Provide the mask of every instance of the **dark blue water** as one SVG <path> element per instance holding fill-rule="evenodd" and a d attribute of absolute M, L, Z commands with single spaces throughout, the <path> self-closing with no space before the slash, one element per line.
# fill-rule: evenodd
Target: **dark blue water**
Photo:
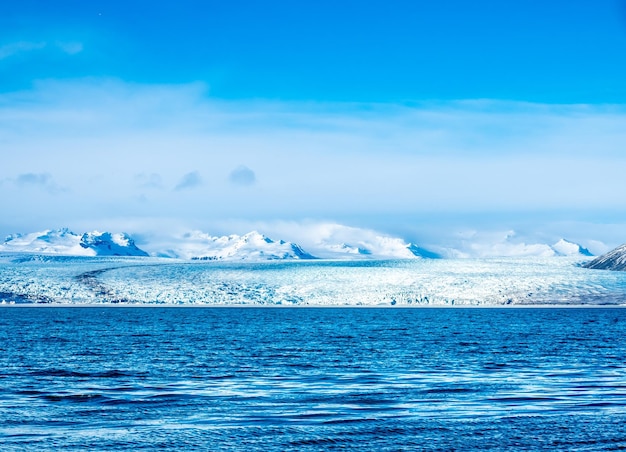
<path fill-rule="evenodd" d="M 626 309 L 416 309 L 248 308 L 17 307 L 0 309 L 0 450 L 129 450 L 148 449 L 231 450 L 474 450 L 491 449 L 614 450 L 626 448 Z"/>

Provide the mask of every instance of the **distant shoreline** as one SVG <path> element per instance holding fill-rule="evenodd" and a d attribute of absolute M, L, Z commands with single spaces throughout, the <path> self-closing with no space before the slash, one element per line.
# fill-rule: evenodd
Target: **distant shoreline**
<path fill-rule="evenodd" d="M 626 308 L 626 304 L 604 304 L 600 305 L 582 304 L 566 304 L 504 305 L 404 305 L 398 306 L 382 305 L 271 305 L 203 304 L 167 304 L 145 303 L 103 303 L 99 304 L 79 303 L 74 304 L 56 303 L 17 303 L 13 304 L 5 303 L 0 304 L 0 308 L 200 308 L 204 309 L 208 308 L 231 309 L 235 308 L 258 309 L 381 309 L 391 309 L 395 310 L 402 309 L 557 309 L 561 308 L 568 309 L 619 309 Z"/>

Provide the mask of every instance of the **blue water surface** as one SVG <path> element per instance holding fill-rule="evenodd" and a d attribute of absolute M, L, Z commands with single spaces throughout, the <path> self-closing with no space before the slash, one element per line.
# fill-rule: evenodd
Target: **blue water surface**
<path fill-rule="evenodd" d="M 616 450 L 626 448 L 626 310 L 618 308 L 427 308 L 423 309 L 367 308 L 45 307 L 6 307 L 0 309 L 0 450 L 142 450 L 164 449 L 215 450 L 493 450 Z"/>

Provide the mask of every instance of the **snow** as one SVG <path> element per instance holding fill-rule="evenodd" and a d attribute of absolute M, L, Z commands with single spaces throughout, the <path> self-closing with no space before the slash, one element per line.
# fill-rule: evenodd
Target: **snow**
<path fill-rule="evenodd" d="M 241 235 L 214 236 L 199 230 L 187 232 L 169 239 L 167 247 L 154 249 L 154 256 L 201 260 L 244 260 L 248 261 L 321 258 L 348 259 L 359 257 L 374 259 L 418 258 L 424 250 L 399 238 L 387 236 L 356 228 L 334 225 L 332 233 L 326 236 L 315 244 L 315 253 L 310 253 L 298 244 L 280 239 L 274 240 L 256 231 Z M 19 234 L 7 237 L 4 244 L 0 245 L 0 251 L 7 251 L 80 256 L 127 255 L 147 255 L 144 251 L 137 248 L 131 237 L 124 233 L 115 233 L 94 231 L 79 235 L 65 229 L 23 235 Z M 350 243 L 333 241 L 340 237 L 350 238 Z"/>
<path fill-rule="evenodd" d="M 155 255 L 190 259 L 223 260 L 263 260 L 286 259 L 310 259 L 314 258 L 331 259 L 416 259 L 429 252 L 400 238 L 388 236 L 374 231 L 335 224 L 317 224 L 305 231 L 300 237 L 304 241 L 298 243 L 282 240 L 274 240 L 256 231 L 240 236 L 236 235 L 216 236 L 200 231 L 192 231 L 169 239 L 169 245 L 159 250 L 155 250 Z"/>
<path fill-rule="evenodd" d="M 0 252 L 13 252 L 76 256 L 101 256 L 105 255 L 136 256 L 147 256 L 146 252 L 137 248 L 131 237 L 124 233 L 114 233 L 93 231 L 82 234 L 77 234 L 66 228 L 54 230 L 50 229 L 40 232 L 25 234 L 16 234 L 8 236 L 0 247 Z"/>
<path fill-rule="evenodd" d="M 551 245 L 546 243 L 528 243 L 517 235 L 514 230 L 496 231 L 489 232 L 467 231 L 462 234 L 459 241 L 451 246 L 440 250 L 441 255 L 450 258 L 484 258 L 507 257 L 537 257 L 570 256 L 588 257 L 592 255 L 587 249 L 576 243 L 562 239 Z"/>
<path fill-rule="evenodd" d="M 607 270 L 626 271 L 626 244 L 623 244 L 603 255 L 585 264 L 585 268 Z"/>
<path fill-rule="evenodd" d="M 365 248 L 361 248 L 356 246 L 352 246 L 345 243 L 339 244 L 328 244 L 324 247 L 329 251 L 335 253 L 342 253 L 356 255 L 371 255 L 371 251 Z"/>
<path fill-rule="evenodd" d="M 0 247 L 0 251 L 19 252 L 81 256 L 96 256 L 96 250 L 89 248 L 85 248 L 80 245 L 82 237 L 66 229 L 53 230 L 49 229 L 41 232 L 36 232 L 25 234 L 16 234 L 8 236 Z"/>
<path fill-rule="evenodd" d="M 421 257 L 418 247 L 398 237 L 391 236 L 372 230 L 332 223 L 309 224 L 302 235 L 303 246 L 313 254 L 318 257 L 326 259 L 353 259 L 357 258 L 374 259 L 415 259 Z"/>
<path fill-rule="evenodd" d="M 368 260 L 346 261 L 303 260 L 260 262 L 180 261 L 147 257 L 71 257 L 23 255 L 13 253 L 0 255 L 0 302 L 113 303 L 231 305 L 363 306 L 533 305 L 550 304 L 618 304 L 626 302 L 626 273 L 588 270 L 579 266 L 580 257 L 473 259 L 418 259 L 387 261 Z"/>
<path fill-rule="evenodd" d="M 588 249 L 584 248 L 578 244 L 564 239 L 560 239 L 557 243 L 553 244 L 551 247 L 557 255 L 566 256 L 573 256 L 577 255 L 588 256 L 592 256 Z"/>
<path fill-rule="evenodd" d="M 111 242 L 121 247 L 128 247 L 130 244 L 130 238 L 127 234 L 121 233 L 113 233 L 115 234 L 111 234 Z"/>
<path fill-rule="evenodd" d="M 302 249 L 299 245 L 281 240 L 275 241 L 256 231 L 250 232 L 244 235 L 212 236 L 201 231 L 192 231 L 178 237 L 174 246 L 159 254 L 165 257 L 173 257 L 185 259 L 206 260 L 244 260 L 248 261 L 290 259 L 314 259 L 314 257 Z"/>
<path fill-rule="evenodd" d="M 354 260 L 442 258 L 537 257 L 568 256 L 591 256 L 590 252 L 577 243 L 562 239 L 551 245 L 543 243 L 527 243 L 517 237 L 515 231 L 488 234 L 475 232 L 468 232 L 461 236 L 461 240 L 453 246 L 427 249 L 398 237 L 394 237 L 371 230 L 330 223 L 312 225 L 299 236 L 305 245 L 280 239 L 274 240 L 254 230 L 241 236 L 235 234 L 216 236 L 197 230 L 187 232 L 144 244 L 152 256 L 197 260 L 244 261 L 324 259 Z M 133 239 L 127 234 L 96 231 L 76 234 L 67 229 L 50 230 L 40 232 L 10 235 L 0 247 L 0 252 L 5 251 L 82 256 L 127 255 L 144 256 L 148 253 L 137 247 Z"/>
<path fill-rule="evenodd" d="M 97 255 L 102 256 L 108 255 L 115 256 L 147 256 L 146 252 L 137 248 L 131 237 L 124 233 L 119 233 L 99 232 L 95 231 L 90 233 L 83 233 L 80 244 L 83 247 L 95 250 Z"/>

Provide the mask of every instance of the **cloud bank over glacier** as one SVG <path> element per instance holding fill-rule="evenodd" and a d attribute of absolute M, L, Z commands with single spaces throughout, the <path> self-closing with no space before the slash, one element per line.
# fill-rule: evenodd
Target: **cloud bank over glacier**
<path fill-rule="evenodd" d="M 200 83 L 181 85 L 138 85 L 113 79 L 87 79 L 64 82 L 46 81 L 36 83 L 31 90 L 0 94 L 0 139 L 6 152 L 0 172 L 0 192 L 7 212 L 0 230 L 5 235 L 17 230 L 40 230 L 53 224 L 99 227 L 102 219 L 128 226 L 158 223 L 163 227 L 177 222 L 194 229 L 228 220 L 253 222 L 314 220 L 358 225 L 419 242 L 426 224 L 443 222 L 452 213 L 460 219 L 453 233 L 469 228 L 464 215 L 499 215 L 500 227 L 520 229 L 506 218 L 522 217 L 540 226 L 566 218 L 572 222 L 550 238 L 571 237 L 575 240 L 598 240 L 615 245 L 620 239 L 605 228 L 585 236 L 581 225 L 594 216 L 596 222 L 618 226 L 626 222 L 618 213 L 625 210 L 626 181 L 623 177 L 626 111 L 621 106 L 551 105 L 483 100 L 392 104 L 256 101 L 228 101 L 211 98 L 208 87 Z M 26 175 L 45 175 L 45 179 L 23 180 Z"/>

